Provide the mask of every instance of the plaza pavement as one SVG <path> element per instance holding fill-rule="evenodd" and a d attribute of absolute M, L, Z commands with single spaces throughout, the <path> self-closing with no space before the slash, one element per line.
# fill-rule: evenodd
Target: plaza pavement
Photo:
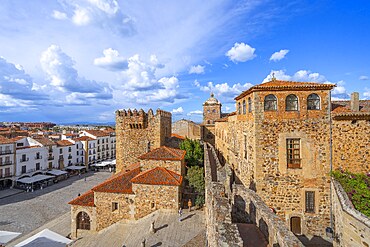
<path fill-rule="evenodd" d="M 3 198 L 0 199 L 0 230 L 8 231 L 21 232 L 20 238 L 21 237 L 26 234 L 65 214 L 70 212 L 70 205 L 66 204 L 74 198 L 95 186 L 111 176 L 111 173 L 107 172 L 88 172 L 80 177 L 78 176 L 71 177 L 68 179 L 47 187 L 41 190 L 36 190 L 33 192 L 28 192 L 15 191 L 20 193 L 8 196 L 11 191 L 2 191 Z M 68 226 L 68 230 L 70 231 L 70 226 Z M 84 179 L 86 176 L 86 182 Z"/>

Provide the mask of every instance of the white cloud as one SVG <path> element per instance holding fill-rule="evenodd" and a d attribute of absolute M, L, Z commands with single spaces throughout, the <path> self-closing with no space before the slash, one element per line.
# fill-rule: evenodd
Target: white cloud
<path fill-rule="evenodd" d="M 228 98 L 227 100 L 231 100 L 236 96 L 238 95 L 252 86 L 254 85 L 250 83 L 246 83 L 243 85 L 239 83 L 234 84 L 231 86 L 227 83 L 215 84 L 214 86 L 213 82 L 208 82 L 207 86 L 199 86 L 202 91 L 208 92 L 212 92 L 217 96 Z"/>
<path fill-rule="evenodd" d="M 109 30 L 115 33 L 126 36 L 135 33 L 134 28 L 133 19 L 128 16 L 124 15 L 120 9 L 117 1 L 113 0 L 89 0 L 79 1 L 69 0 L 65 0 L 62 6 L 66 12 L 70 13 L 71 12 L 73 13 L 71 18 L 69 18 L 60 11 L 54 10 L 53 17 L 59 19 L 69 19 L 77 26 L 81 26 L 94 25 L 106 30 Z"/>
<path fill-rule="evenodd" d="M 42 68 L 48 76 L 50 81 L 50 85 L 63 92 L 80 93 L 70 95 L 67 102 L 74 98 L 77 100 L 77 98 L 80 99 L 85 95 L 86 99 L 94 98 L 104 99 L 108 99 L 112 98 L 111 90 L 108 84 L 91 80 L 88 80 L 82 77 L 79 77 L 77 71 L 74 67 L 74 62 L 71 57 L 64 53 L 58 45 L 52 45 L 42 53 L 40 60 L 41 66 Z"/>
<path fill-rule="evenodd" d="M 289 50 L 284 49 L 282 50 L 281 50 L 278 52 L 273 53 L 270 58 L 270 61 L 278 61 L 284 58 L 285 56 L 289 51 Z"/>
<path fill-rule="evenodd" d="M 336 86 L 332 91 L 332 98 L 333 100 L 340 99 L 347 99 L 349 96 L 344 85 L 346 83 L 342 80 L 335 83 L 328 81 L 325 76 L 320 74 L 316 72 L 312 72 L 308 70 L 301 70 L 297 71 L 293 76 L 286 74 L 284 70 L 272 70 L 268 76 L 264 79 L 262 83 L 268 82 L 272 80 L 273 76 L 278 80 L 288 81 L 309 82 L 327 83 L 336 84 Z"/>
<path fill-rule="evenodd" d="M 249 60 L 251 60 L 257 56 L 254 54 L 255 50 L 255 48 L 253 48 L 247 44 L 243 43 L 235 43 L 233 47 L 225 54 L 229 59 L 235 63 L 240 62 L 245 62 Z"/>
<path fill-rule="evenodd" d="M 94 65 L 114 71 L 118 70 L 122 70 L 127 68 L 128 64 L 127 60 L 123 57 L 120 56 L 118 51 L 111 48 L 108 48 L 103 51 L 104 56 L 103 57 L 95 58 L 94 61 Z"/>
<path fill-rule="evenodd" d="M 204 72 L 205 66 L 197 65 L 195 66 L 191 66 L 190 71 L 189 69 L 189 74 L 204 74 Z"/>
<path fill-rule="evenodd" d="M 226 112 L 228 112 L 232 109 L 230 107 L 226 106 L 225 108 Z"/>
<path fill-rule="evenodd" d="M 361 77 L 360 75 L 359 80 L 369 80 L 369 77 L 364 75 L 362 76 Z"/>
<path fill-rule="evenodd" d="M 68 19 L 67 15 L 66 13 L 55 10 L 54 9 L 52 16 L 54 18 L 60 20 L 64 20 Z"/>
<path fill-rule="evenodd" d="M 184 111 L 182 107 L 180 106 L 179 108 L 171 110 L 173 111 L 171 112 L 175 115 L 181 115 Z"/>
<path fill-rule="evenodd" d="M 366 99 L 370 99 L 370 89 L 369 88 L 365 88 L 365 92 L 363 94 Z"/>
<path fill-rule="evenodd" d="M 194 110 L 196 111 L 191 111 L 188 113 L 187 114 L 188 116 L 195 115 L 202 115 L 203 113 L 203 111 L 199 110 Z"/>

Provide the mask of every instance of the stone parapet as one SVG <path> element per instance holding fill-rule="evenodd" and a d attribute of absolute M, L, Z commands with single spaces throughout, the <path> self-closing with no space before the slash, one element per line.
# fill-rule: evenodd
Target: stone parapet
<path fill-rule="evenodd" d="M 361 213 L 354 208 L 346 193 L 338 182 L 332 179 L 332 199 L 333 197 L 332 207 L 334 218 L 334 238 L 333 245 L 334 247 L 338 246 L 342 247 L 349 246 L 370 246 L 370 219 L 366 216 Z"/>
<path fill-rule="evenodd" d="M 274 246 L 277 244 L 281 247 L 293 247 L 304 246 L 295 235 L 290 231 L 286 227 L 284 223 L 263 201 L 255 192 L 247 188 L 242 185 L 238 185 L 234 184 L 232 189 L 233 193 L 233 201 L 232 201 L 235 211 L 242 211 L 244 210 L 246 214 L 238 214 L 241 215 L 247 215 L 248 217 L 247 221 L 255 224 L 264 235 L 268 242 L 270 246 Z"/>

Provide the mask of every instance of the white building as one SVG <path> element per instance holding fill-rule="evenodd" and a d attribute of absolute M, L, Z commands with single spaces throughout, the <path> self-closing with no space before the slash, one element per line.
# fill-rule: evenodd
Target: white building
<path fill-rule="evenodd" d="M 107 130 L 83 130 L 85 131 L 81 131 L 80 136 L 87 136 L 92 138 L 96 140 L 96 161 L 99 162 L 112 159 L 115 159 L 116 149 L 116 138 L 114 130 L 109 131 Z"/>
<path fill-rule="evenodd" d="M 15 155 L 15 143 L 11 141 L 11 140 L 4 137 L 0 136 L 0 187 L 6 187 L 11 186 L 12 182 L 12 177 L 14 176 L 16 168 Z"/>
<path fill-rule="evenodd" d="M 59 169 L 63 169 L 68 166 L 76 165 L 85 163 L 84 162 L 84 155 L 83 146 L 81 142 L 79 141 L 75 142 L 75 143 L 69 140 L 62 140 L 56 142 L 57 146 L 57 150 L 56 155 Z"/>

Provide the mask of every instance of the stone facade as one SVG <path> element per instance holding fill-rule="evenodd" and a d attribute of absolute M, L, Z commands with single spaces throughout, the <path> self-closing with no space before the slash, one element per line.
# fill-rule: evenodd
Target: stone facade
<path fill-rule="evenodd" d="M 199 124 L 193 122 L 188 120 L 182 119 L 172 123 L 172 133 L 174 133 L 187 138 L 192 139 L 199 140 L 201 137 L 201 132 L 200 128 L 201 128 Z"/>
<path fill-rule="evenodd" d="M 124 171 L 127 167 L 129 165 L 138 161 L 138 156 L 160 146 L 165 145 L 166 139 L 171 137 L 171 114 L 172 113 L 157 109 L 155 116 L 151 108 L 146 114 L 142 109 L 138 111 L 136 110 L 122 110 L 116 111 L 116 164 L 116 172 Z"/>
<path fill-rule="evenodd" d="M 131 194 L 118 193 L 114 193 L 94 192 L 94 198 L 96 210 L 96 231 L 99 231 L 123 219 L 134 219 L 135 209 L 135 205 L 134 201 L 136 196 Z M 113 209 L 113 203 L 117 203 L 117 209 Z"/>
<path fill-rule="evenodd" d="M 96 211 L 96 207 L 83 206 L 75 205 L 71 205 L 71 237 L 72 239 L 76 239 L 78 237 L 84 236 L 85 234 L 89 234 L 93 233 L 97 231 Z M 87 230 L 77 229 L 77 224 L 76 219 L 77 221 L 77 216 L 80 212 L 84 212 L 88 214 L 90 219 L 90 230 Z"/>
<path fill-rule="evenodd" d="M 272 81 L 272 82 L 255 86 L 245 92 L 236 98 L 237 109 L 236 114 L 229 116 L 227 120 L 215 121 L 216 147 L 221 159 L 226 161 L 232 168 L 237 178 L 245 187 L 256 191 L 266 204 L 274 209 L 281 220 L 285 222 L 287 227 L 291 228 L 291 220 L 299 218 L 299 228 L 294 230 L 300 234 L 324 236 L 326 227 L 330 226 L 330 179 L 329 175 L 330 169 L 330 90 L 334 85 Z M 297 140 L 299 147 L 299 165 L 294 168 L 288 164 L 287 143 L 289 139 Z M 276 96 L 276 108 L 270 111 L 265 110 L 265 97 L 272 94 Z M 291 111 L 286 111 L 286 98 L 290 95 L 296 95 L 297 110 Z M 319 107 L 312 110 L 308 109 L 308 96 L 313 94 L 319 97 Z M 305 204 L 306 198 L 306 192 L 314 192 L 313 209 L 308 212 Z"/>
<path fill-rule="evenodd" d="M 141 160 L 140 163 L 141 171 L 147 171 L 159 166 L 175 172 L 182 175 L 183 177 L 185 174 L 185 164 L 184 160 L 176 161 L 178 160 Z"/>
<path fill-rule="evenodd" d="M 333 163 L 334 169 L 341 169 L 350 171 L 356 173 L 366 173 L 370 172 L 370 117 L 358 119 L 353 116 L 349 119 L 342 119 L 337 116 L 334 116 L 333 125 Z"/>
<path fill-rule="evenodd" d="M 209 143 L 213 145 L 215 144 L 215 121 L 221 118 L 222 117 L 221 108 L 222 106 L 220 102 L 215 98 L 214 99 L 214 94 L 212 93 L 210 98 L 203 103 L 203 122 L 201 126 L 201 139 L 204 141 Z"/>
<path fill-rule="evenodd" d="M 133 184 L 133 190 L 135 194 L 135 219 L 141 218 L 159 209 L 172 210 L 177 211 L 179 207 L 181 187 L 175 186 L 157 185 L 137 184 Z"/>
<path fill-rule="evenodd" d="M 335 179 L 332 183 L 333 190 L 332 191 L 332 197 L 333 199 L 332 206 L 334 218 L 334 241 L 333 243 L 334 247 L 359 246 L 364 246 L 366 247 L 370 246 L 370 219 L 355 209 L 349 199 L 345 192 L 341 186 Z"/>

